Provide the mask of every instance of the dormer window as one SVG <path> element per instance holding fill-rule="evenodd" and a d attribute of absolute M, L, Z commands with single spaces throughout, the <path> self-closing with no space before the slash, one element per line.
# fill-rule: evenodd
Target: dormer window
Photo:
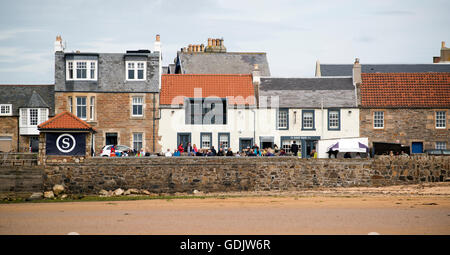
<path fill-rule="evenodd" d="M 11 116 L 12 114 L 12 104 L 0 104 L 0 116 Z"/>
<path fill-rule="evenodd" d="M 97 80 L 97 60 L 68 60 L 66 63 L 66 75 L 67 79 L 65 80 Z"/>
<path fill-rule="evenodd" d="M 126 61 L 126 80 L 134 81 L 135 80 L 146 80 L 146 62 L 144 61 Z"/>

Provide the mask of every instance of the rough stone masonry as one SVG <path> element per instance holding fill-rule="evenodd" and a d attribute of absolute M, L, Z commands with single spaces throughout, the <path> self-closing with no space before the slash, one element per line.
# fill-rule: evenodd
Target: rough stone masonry
<path fill-rule="evenodd" d="M 415 184 L 425 182 L 440 182 L 450 180 L 450 157 L 439 156 L 394 157 L 383 156 L 375 159 L 300 159 L 292 157 L 241 158 L 215 157 L 200 158 L 196 157 L 175 157 L 171 158 L 159 157 L 135 158 L 89 158 L 79 163 L 50 162 L 42 166 L 35 165 L 27 166 L 27 171 L 22 171 L 23 166 L 16 162 L 12 163 L 0 160 L 0 191 L 19 191 L 25 189 L 23 180 L 29 179 L 26 173 L 33 173 L 33 186 L 37 189 L 51 190 L 55 184 L 64 184 L 68 193 L 77 194 L 96 194 L 102 189 L 109 190 L 134 188 L 147 190 L 154 193 L 191 192 L 198 190 L 205 192 L 292 190 L 321 187 L 380 186 L 407 184 Z M 37 185 L 35 181 L 40 170 L 42 185 Z"/>

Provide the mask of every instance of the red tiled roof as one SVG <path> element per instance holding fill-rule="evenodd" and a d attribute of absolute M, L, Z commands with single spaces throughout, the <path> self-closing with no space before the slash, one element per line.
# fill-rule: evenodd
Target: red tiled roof
<path fill-rule="evenodd" d="M 81 130 L 94 130 L 92 126 L 91 126 L 87 123 L 71 113 L 67 111 L 63 111 L 65 112 L 60 113 L 46 121 L 47 122 L 42 123 L 37 127 L 40 129 L 60 129 Z"/>
<path fill-rule="evenodd" d="M 255 104 L 254 89 L 251 75 L 235 74 L 166 74 L 162 76 L 162 83 L 160 95 L 160 104 L 164 105 L 177 104 L 183 104 L 185 97 L 193 98 L 194 97 L 212 97 L 227 98 L 229 104 L 246 105 L 251 105 Z M 201 95 L 194 95 L 194 89 L 201 89 Z"/>
<path fill-rule="evenodd" d="M 362 83 L 360 87 L 361 99 L 361 105 L 364 107 L 410 107 L 441 108 L 446 108 L 450 107 L 450 73 L 362 73 Z"/>

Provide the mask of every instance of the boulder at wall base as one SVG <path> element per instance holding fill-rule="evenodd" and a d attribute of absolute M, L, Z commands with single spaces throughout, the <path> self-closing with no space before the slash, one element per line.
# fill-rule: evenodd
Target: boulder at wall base
<path fill-rule="evenodd" d="M 53 186 L 53 193 L 56 195 L 58 195 L 64 192 L 64 188 L 65 189 L 63 185 L 62 185 L 57 184 Z"/>
<path fill-rule="evenodd" d="M 119 188 L 115 190 L 114 189 L 113 195 L 116 196 L 120 196 L 124 194 L 124 190 L 120 188 Z"/>
<path fill-rule="evenodd" d="M 32 193 L 32 194 L 29 198 L 25 199 L 28 201 L 39 200 L 43 198 L 43 193 L 41 192 L 35 192 L 37 193 Z"/>
<path fill-rule="evenodd" d="M 51 199 L 55 197 L 53 191 L 46 191 L 48 192 L 44 192 L 44 198 Z"/>
<path fill-rule="evenodd" d="M 109 192 L 103 189 L 101 190 L 100 190 L 98 194 L 101 196 L 108 196 L 109 194 Z"/>

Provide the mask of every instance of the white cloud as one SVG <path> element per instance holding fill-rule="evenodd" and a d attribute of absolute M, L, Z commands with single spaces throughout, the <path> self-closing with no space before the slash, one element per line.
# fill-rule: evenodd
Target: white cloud
<path fill-rule="evenodd" d="M 38 29 L 19 28 L 15 28 L 17 29 L 12 29 L 4 30 L 0 31 L 0 41 L 2 40 L 6 40 L 15 38 L 16 37 L 20 34 L 25 33 L 41 32 L 44 30 Z"/>

